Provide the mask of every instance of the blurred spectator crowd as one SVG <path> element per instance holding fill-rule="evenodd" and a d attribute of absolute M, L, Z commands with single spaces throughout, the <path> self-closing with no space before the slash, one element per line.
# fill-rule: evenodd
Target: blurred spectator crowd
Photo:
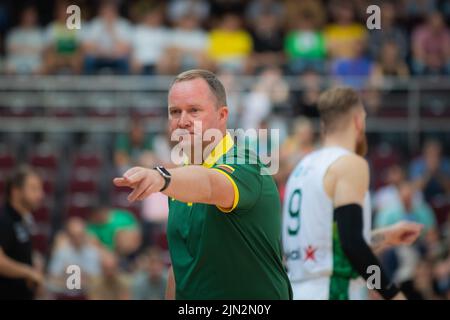
<path fill-rule="evenodd" d="M 147 134 L 139 119 L 134 119 L 129 132 L 117 135 L 113 153 L 109 158 L 96 158 L 96 152 L 80 150 L 71 162 L 59 165 L 68 169 L 71 175 L 62 181 L 53 181 L 58 175 L 49 171 L 53 170 L 51 163 L 52 155 L 36 154 L 28 161 L 41 175 L 45 198 L 40 207 L 34 211 L 34 246 L 36 250 L 36 267 L 46 274 L 45 286 L 40 289 L 38 299 L 163 299 L 166 282 L 166 274 L 170 261 L 165 234 L 168 212 L 168 198 L 160 193 L 153 194 L 141 203 L 129 204 L 126 198 L 130 190 L 113 186 L 112 178 L 132 166 L 139 165 L 150 167 L 157 163 L 162 163 L 171 168 L 170 149 L 165 139 L 158 135 Z M 421 152 L 411 157 L 387 144 L 370 145 L 368 157 L 371 170 L 371 190 L 374 228 L 386 227 L 401 221 L 414 221 L 424 224 L 423 233 L 417 242 L 409 247 L 399 247 L 383 252 L 380 257 L 391 275 L 411 297 L 429 299 L 449 299 L 450 293 L 450 160 L 440 141 L 429 137 L 424 141 Z M 277 146 L 267 141 L 258 141 L 258 151 L 275 156 L 279 146 L 279 170 L 274 176 L 283 200 L 287 178 L 300 159 L 320 146 L 318 131 L 312 121 L 305 117 L 296 117 L 292 130 Z M 74 264 L 80 266 L 82 273 L 82 290 L 66 289 L 67 267 Z M 6 176 L 15 162 L 0 156 L 1 176 Z M 103 175 L 100 166 L 113 166 L 110 175 Z M 107 196 L 99 187 L 102 182 L 106 185 Z M 267 123 L 263 120 L 259 128 L 267 128 Z M 58 206 L 58 197 L 63 199 L 63 206 Z M 8 160 L 12 166 L 4 167 Z"/>
<path fill-rule="evenodd" d="M 13 202 L 5 193 L 9 177 L 26 162 L 38 175 L 40 183 L 29 184 L 36 180 L 26 179 L 20 191 L 19 201 L 34 203 L 30 222 L 35 253 L 34 264 L 37 271 L 45 275 L 45 281 L 37 292 L 36 299 L 104 299 L 108 300 L 129 299 L 145 300 L 150 299 L 164 299 L 168 266 L 170 262 L 165 234 L 168 211 L 168 198 L 160 193 L 152 195 L 142 202 L 131 204 L 126 200 L 130 189 L 113 186 L 112 179 L 132 166 L 141 165 L 151 167 L 158 162 L 170 167 L 170 151 L 165 139 L 158 135 L 147 135 L 141 119 L 132 119 L 129 132 L 117 134 L 110 154 L 101 153 L 100 148 L 89 148 L 89 143 L 82 143 L 80 148 L 70 145 L 71 151 L 66 159 L 63 150 L 48 142 L 38 144 L 23 157 L 19 151 L 0 150 L 0 197 L 2 205 Z M 69 266 L 78 266 L 81 271 L 81 289 L 68 288 Z M 39 200 L 36 194 L 42 194 Z"/>
<path fill-rule="evenodd" d="M 117 74 L 175 74 L 185 69 L 202 68 L 246 74 L 255 74 L 268 67 L 276 67 L 289 74 L 300 74 L 308 71 L 344 77 L 350 75 L 370 77 L 376 82 L 384 75 L 405 77 L 409 75 L 450 74 L 450 34 L 448 22 L 450 17 L 450 4 L 444 0 L 369 1 L 365 0 L 341 1 L 287 0 L 283 1 L 265 0 L 234 0 L 230 1 L 182 0 L 160 1 L 155 0 L 111 1 L 54 1 L 27 1 L 21 6 L 12 1 L 2 1 L 0 8 L 0 27 L 3 58 L 3 72 L 22 74 L 70 74 L 111 72 Z M 381 9 L 381 29 L 370 30 L 366 27 L 367 7 L 377 3 Z M 66 11 L 70 4 L 78 4 L 81 10 L 81 29 L 69 30 L 66 25 L 69 15 Z M 359 85 L 354 81 L 349 83 Z"/>

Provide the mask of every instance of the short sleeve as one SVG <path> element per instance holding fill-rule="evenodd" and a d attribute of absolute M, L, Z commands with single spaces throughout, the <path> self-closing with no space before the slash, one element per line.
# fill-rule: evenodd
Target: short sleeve
<path fill-rule="evenodd" d="M 221 211 L 226 212 L 245 210 L 251 209 L 255 204 L 259 198 L 262 187 L 262 177 L 258 165 L 242 164 L 216 164 L 211 168 L 225 175 L 233 185 L 235 193 L 235 199 L 232 208 L 228 209 L 225 209 L 218 207 Z"/>

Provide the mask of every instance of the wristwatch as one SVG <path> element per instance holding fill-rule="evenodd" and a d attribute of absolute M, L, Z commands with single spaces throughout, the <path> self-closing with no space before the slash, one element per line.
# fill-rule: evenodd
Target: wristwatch
<path fill-rule="evenodd" d="M 165 183 L 160 192 L 164 191 L 169 185 L 171 180 L 171 175 L 168 171 L 167 169 L 162 166 L 157 166 L 153 169 L 155 170 L 164 178 L 165 182 Z"/>

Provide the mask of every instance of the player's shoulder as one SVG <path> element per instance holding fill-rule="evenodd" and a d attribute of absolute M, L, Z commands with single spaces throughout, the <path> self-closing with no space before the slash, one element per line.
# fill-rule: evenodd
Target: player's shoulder
<path fill-rule="evenodd" d="M 368 161 L 363 157 L 354 153 L 349 153 L 342 156 L 336 160 L 331 169 L 339 175 L 342 174 L 346 175 L 349 174 L 363 175 L 367 175 L 369 171 Z"/>
<path fill-rule="evenodd" d="M 345 160 L 345 162 L 353 164 L 353 165 L 368 166 L 368 162 L 366 158 L 355 153 L 351 152 L 341 157 L 342 160 Z"/>

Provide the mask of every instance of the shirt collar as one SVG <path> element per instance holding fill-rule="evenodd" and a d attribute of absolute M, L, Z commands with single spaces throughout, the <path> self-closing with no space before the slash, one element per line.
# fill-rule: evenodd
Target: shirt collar
<path fill-rule="evenodd" d="M 211 167 L 224 155 L 234 146 L 234 141 L 230 134 L 227 132 L 225 135 L 212 151 L 208 157 L 204 160 L 203 166 L 209 168 Z"/>
<path fill-rule="evenodd" d="M 202 165 L 205 167 L 209 168 L 211 167 L 224 155 L 234 146 L 234 141 L 228 131 L 225 135 L 215 147 L 204 161 Z M 189 165 L 189 160 L 187 156 L 184 156 L 183 161 L 184 165 Z"/>

